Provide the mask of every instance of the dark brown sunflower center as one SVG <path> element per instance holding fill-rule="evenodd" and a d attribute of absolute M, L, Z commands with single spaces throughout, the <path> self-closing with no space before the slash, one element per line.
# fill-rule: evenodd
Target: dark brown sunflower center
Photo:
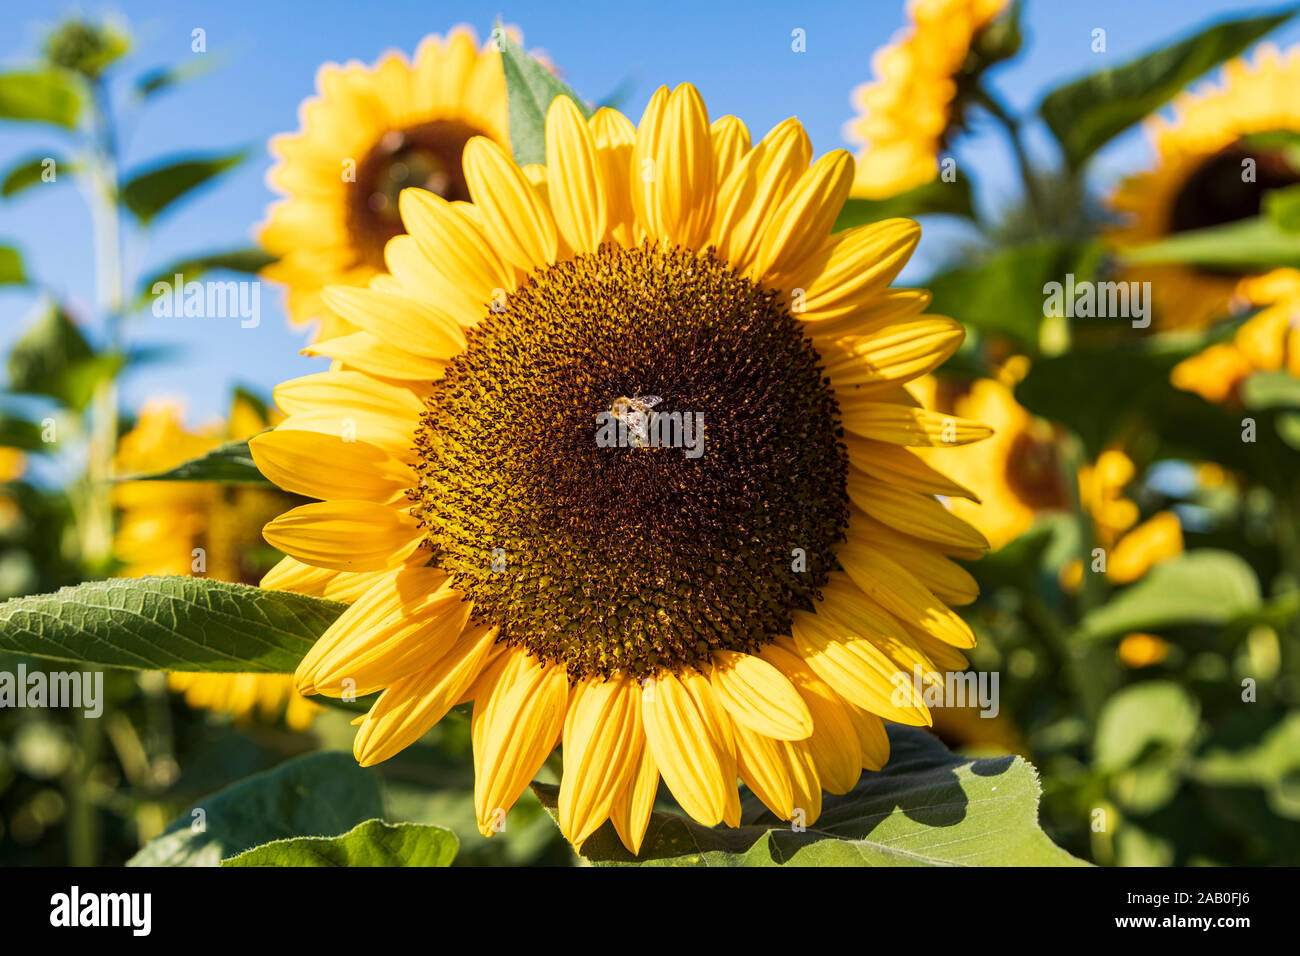
<path fill-rule="evenodd" d="M 1036 510 L 1063 508 L 1067 505 L 1067 496 L 1062 477 L 1063 469 L 1054 443 L 1021 431 L 1013 440 L 1006 462 L 1006 478 L 1008 485 L 1022 502 Z"/>
<path fill-rule="evenodd" d="M 754 650 L 789 627 L 791 610 L 808 605 L 825 579 L 847 521 L 846 453 L 839 441 L 838 409 L 811 343 L 775 293 L 763 290 L 710 256 L 645 246 L 632 250 L 607 248 L 540 271 L 470 333 L 468 349 L 451 363 L 427 404 L 418 437 L 421 485 L 410 493 L 438 562 L 475 603 L 475 620 L 500 626 L 503 640 L 566 666 L 574 677 L 625 671 L 637 677 L 704 664 L 714 649 Z"/>
<path fill-rule="evenodd" d="M 431 191 L 450 201 L 470 201 L 462 165 L 462 152 L 467 140 L 483 132 L 458 120 L 437 120 L 402 130 L 394 130 L 385 134 L 358 165 L 348 210 L 349 230 L 355 238 L 362 259 L 378 268 L 383 268 L 383 247 L 389 239 L 404 232 L 399 213 L 398 198 L 403 188 L 416 187 Z"/>
<path fill-rule="evenodd" d="M 1261 211 L 1264 196 L 1271 191 L 1300 183 L 1300 171 L 1285 150 L 1256 148 L 1240 143 L 1225 148 L 1202 164 L 1187 180 L 1174 199 L 1170 216 L 1170 231 L 1179 232 L 1207 228 L 1257 216 Z"/>

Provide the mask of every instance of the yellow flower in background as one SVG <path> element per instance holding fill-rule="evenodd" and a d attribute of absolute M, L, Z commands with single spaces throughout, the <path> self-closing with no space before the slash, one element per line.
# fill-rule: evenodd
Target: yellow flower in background
<path fill-rule="evenodd" d="M 1123 665 L 1131 669 L 1136 669 L 1156 665 L 1165 660 L 1170 650 L 1170 644 L 1158 636 L 1145 633 L 1132 633 L 1124 637 L 1117 647 L 1117 657 Z"/>
<path fill-rule="evenodd" d="M 990 425 L 994 435 L 980 447 L 980 454 L 955 454 L 941 447 L 927 452 L 925 457 L 971 493 L 962 497 L 954 497 L 947 503 L 954 513 L 977 528 L 997 550 L 1026 532 L 1039 514 L 1068 508 L 1068 497 L 1053 426 L 1031 414 L 1015 400 L 1011 385 L 1028 370 L 1024 363 L 1013 362 L 1002 371 L 1005 380 L 979 379 L 958 393 L 943 395 L 931 376 L 918 392 L 927 405 Z M 934 397 L 925 399 L 927 389 Z"/>
<path fill-rule="evenodd" d="M 320 290 L 329 284 L 362 284 L 387 269 L 384 254 L 386 242 L 403 231 L 397 201 L 402 188 L 418 185 L 456 203 L 468 198 L 460 157 L 467 140 L 480 134 L 508 146 L 506 87 L 499 54 L 488 45 L 480 47 L 472 29 L 460 26 L 443 38 L 434 34 L 421 42 L 411 63 L 399 52 L 388 52 L 370 67 L 355 61 L 321 66 L 316 79 L 317 95 L 301 104 L 299 132 L 273 137 L 270 148 L 277 161 L 268 174 L 268 185 L 288 197 L 272 205 L 260 238 L 266 250 L 279 258 L 263 274 L 287 285 L 289 315 L 296 326 L 320 319 L 319 339 L 353 330 L 322 306 Z"/>
<path fill-rule="evenodd" d="M 1175 387 L 1198 394 L 1210 402 L 1223 402 L 1235 396 L 1242 380 L 1257 371 L 1268 372 L 1283 370 L 1293 377 L 1300 378 L 1300 271 L 1293 269 L 1278 269 L 1264 275 L 1241 280 L 1235 292 L 1239 308 L 1262 307 L 1259 312 L 1243 323 L 1230 342 L 1216 344 L 1178 364 L 1171 372 L 1171 382 Z"/>
<path fill-rule="evenodd" d="M 564 746 L 558 817 L 567 838 L 580 845 L 608 818 L 631 851 L 640 848 L 660 776 L 687 813 L 705 825 L 739 823 L 738 775 L 779 818 L 817 819 L 824 790 L 842 794 L 889 757 L 883 720 L 927 726 L 931 718 L 909 675 L 963 667 L 974 633 L 947 605 L 973 601 L 977 585 L 949 556 L 978 557 L 988 542 L 934 498 L 961 490 L 906 447 L 978 441 L 988 427 L 923 410 L 902 384 L 934 369 L 958 348 L 964 332 L 952 319 L 924 315 L 928 293 L 889 287 L 920 238 L 916 223 L 894 219 L 830 235 L 853 178 L 853 159 L 842 150 L 816 160 L 801 124 L 787 119 L 755 146 L 734 116 L 711 123 L 700 95 L 688 84 L 655 92 L 638 127 L 608 108 L 586 121 L 567 97 L 551 104 L 545 131 L 549 165 L 520 168 L 493 138 L 473 138 L 464 151 L 469 207 L 414 188 L 400 194 L 404 235 L 389 242 L 388 261 L 399 268 L 364 288 L 329 287 L 325 303 L 362 332 L 319 344 L 347 366 L 284 383 L 274 393 L 287 421 L 250 443 L 258 468 L 285 490 L 317 499 L 270 522 L 263 534 L 288 556 L 262 584 L 316 593 L 353 588 L 357 598 L 300 663 L 296 685 L 304 694 L 383 693 L 361 723 L 354 750 L 362 765 L 379 764 L 415 741 L 459 702 L 470 701 L 479 829 L 489 836 L 558 743 Z"/>
<path fill-rule="evenodd" d="M 1106 552 L 1106 576 L 1114 584 L 1125 584 L 1138 580 L 1153 566 L 1182 553 L 1184 549 L 1181 524 L 1176 514 L 1170 511 L 1161 512 L 1138 525 L 1140 513 L 1137 504 L 1125 496 L 1125 488 L 1136 478 L 1136 468 L 1129 456 L 1119 449 L 1106 449 L 1094 464 L 1081 466 L 1079 473 L 1079 492 L 1082 505 L 1092 516 L 1095 540 Z M 1077 592 L 1082 584 L 1083 564 L 1075 558 L 1061 568 L 1060 580 L 1066 591 Z"/>
<path fill-rule="evenodd" d="M 292 500 L 275 490 L 198 482 L 125 482 L 114 487 L 114 501 L 121 513 L 114 547 L 126 577 L 199 574 L 219 580 L 256 584 L 265 563 L 257 559 L 258 550 L 267 550 L 257 534 L 262 524 Z M 133 429 L 122 437 L 115 463 L 116 473 L 124 476 L 162 472 L 203 454 L 225 441 L 248 438 L 272 424 L 250 399 L 236 397 L 228 423 L 193 433 L 184 426 L 179 406 L 161 400 L 147 403 Z M 292 674 L 171 673 L 167 685 L 183 693 L 189 705 L 248 718 L 256 709 L 268 718 L 283 712 L 291 729 L 305 729 L 320 707 L 294 692 Z"/>
<path fill-rule="evenodd" d="M 959 98 L 977 36 L 1006 8 L 1006 0 L 913 0 L 907 10 L 912 23 L 872 57 L 876 79 L 853 90 L 852 101 L 859 114 L 844 125 L 844 139 L 859 146 L 852 195 L 868 198 L 885 198 L 932 181 L 938 174 L 938 155 L 962 120 Z"/>
<path fill-rule="evenodd" d="M 1300 132 L 1300 46 L 1283 55 L 1271 44 L 1261 44 L 1253 59 L 1239 58 L 1224 65 L 1218 86 L 1211 82 L 1173 99 L 1173 117 L 1152 116 L 1144 124 L 1157 156 L 1152 170 L 1125 179 L 1110 202 L 1128 220 L 1110 234 L 1111 241 L 1121 249 L 1152 242 L 1186 231 L 1206 228 L 1255 216 L 1260 212 L 1263 197 L 1271 190 L 1300 183 L 1300 171 L 1287 149 L 1248 141 L 1248 137 L 1278 132 Z M 1150 281 L 1158 312 L 1157 323 L 1161 328 L 1202 328 L 1225 315 L 1238 280 L 1229 274 L 1182 266 L 1150 266 L 1126 271 L 1125 280 Z M 1222 366 L 1226 359 L 1221 353 L 1213 360 Z"/>

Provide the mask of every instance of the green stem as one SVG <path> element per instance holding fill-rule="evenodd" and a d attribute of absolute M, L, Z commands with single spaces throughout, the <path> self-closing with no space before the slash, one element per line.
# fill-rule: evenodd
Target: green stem
<path fill-rule="evenodd" d="M 1006 110 L 989 91 L 980 87 L 974 92 L 974 98 L 1005 130 L 1020 172 L 1031 216 L 1038 231 L 1044 232 L 1047 222 L 1045 211 L 1045 206 L 1023 139 L 1023 129 L 1021 123 Z"/>

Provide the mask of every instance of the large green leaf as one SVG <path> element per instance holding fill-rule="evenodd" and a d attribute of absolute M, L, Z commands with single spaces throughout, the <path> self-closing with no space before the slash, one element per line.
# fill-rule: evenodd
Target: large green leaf
<path fill-rule="evenodd" d="M 441 827 L 414 823 L 392 824 L 373 819 L 358 825 L 347 833 L 334 837 L 303 837 L 280 840 L 256 847 L 223 862 L 222 866 L 255 867 L 309 866 L 314 867 L 445 867 L 450 865 L 457 852 L 458 842 L 454 832 Z"/>
<path fill-rule="evenodd" d="M 583 844 L 582 855 L 592 863 L 703 866 L 1029 865 L 1034 866 L 1083 865 L 1080 861 L 1053 844 L 1038 826 L 1038 801 L 1041 790 L 1036 771 L 1023 758 L 1011 756 L 973 760 L 953 755 L 934 736 L 913 727 L 889 726 L 892 755 L 881 772 L 865 772 L 855 789 L 841 797 L 826 796 L 821 817 L 801 833 L 746 798 L 747 808 L 740 828 L 705 828 L 680 814 L 654 811 L 638 858 L 631 855 L 622 845 L 609 822 Z M 557 787 L 534 785 L 543 804 L 554 813 L 558 795 Z"/>
<path fill-rule="evenodd" d="M 247 441 L 232 441 L 219 446 L 200 457 L 183 463 L 167 471 L 139 476 L 124 476 L 122 480 L 131 481 L 196 481 L 271 485 L 269 481 L 258 471 L 249 450 Z"/>
<path fill-rule="evenodd" d="M 1246 407 L 1256 409 L 1279 408 L 1300 408 L 1300 380 L 1283 371 L 1253 373 L 1244 380 L 1241 387 L 1241 400 Z"/>
<path fill-rule="evenodd" d="M 1282 213 L 1270 213 L 1253 218 L 1175 234 L 1159 241 L 1123 251 L 1120 258 L 1128 265 L 1157 265 L 1172 264 L 1213 269 L 1230 272 L 1255 272 L 1277 267 L 1300 267 L 1300 237 L 1282 227 L 1275 216 Z"/>
<path fill-rule="evenodd" d="M 170 160 L 135 174 L 124 185 L 122 191 L 123 201 L 141 223 L 148 223 L 188 193 L 242 162 L 249 154 L 242 150 L 238 152 Z"/>
<path fill-rule="evenodd" d="M 546 163 L 545 122 L 548 109 L 557 96 L 564 95 L 572 99 L 584 117 L 589 117 L 592 112 L 582 99 L 552 72 L 520 48 L 508 35 L 498 24 L 492 39 L 499 45 L 503 70 L 507 84 L 509 131 L 514 158 L 519 165 Z"/>
<path fill-rule="evenodd" d="M 152 300 L 154 284 L 160 282 L 173 283 L 176 275 L 181 275 L 185 282 L 195 281 L 207 273 L 223 271 L 255 275 L 268 265 L 275 261 L 275 257 L 256 247 L 248 247 L 203 255 L 175 261 L 156 272 L 140 284 L 137 300 L 137 307 L 142 308 Z"/>
<path fill-rule="evenodd" d="M 0 447 L 9 447 L 29 451 L 44 450 L 48 447 L 42 440 L 42 427 L 37 423 L 5 413 L 0 412 Z"/>
<path fill-rule="evenodd" d="M 58 157 L 39 155 L 20 160 L 8 168 L 0 179 L 0 196 L 9 197 L 43 181 L 47 160 L 53 160 L 53 174 L 56 182 L 58 176 L 67 176 L 76 170 L 76 164 Z"/>
<path fill-rule="evenodd" d="M 83 86 L 76 76 L 66 71 L 51 68 L 43 71 L 27 72 L 15 72 L 0 74 L 0 119 L 41 122 L 72 129 L 77 126 L 83 102 Z"/>
<path fill-rule="evenodd" d="M 1255 573 L 1243 559 L 1232 552 L 1200 548 L 1155 566 L 1143 578 L 1114 595 L 1107 603 L 1088 613 L 1079 624 L 1082 637 L 1097 639 L 1188 624 L 1222 624 L 1261 606 L 1261 593 Z"/>
<path fill-rule="evenodd" d="M 1077 168 L 1105 143 L 1159 108 L 1191 82 L 1215 66 L 1235 56 L 1293 15 L 1294 9 L 1277 14 L 1245 18 L 1217 24 L 1193 36 L 1122 65 L 1099 72 L 1052 90 L 1041 103 L 1040 113 L 1061 144 L 1068 167 Z"/>
<path fill-rule="evenodd" d="M 947 214 L 974 219 L 970 181 L 963 176 L 951 182 L 937 179 L 894 196 L 882 199 L 851 198 L 846 201 L 834 226 L 836 232 L 864 224 L 892 218 L 913 218 L 924 215 Z"/>
<path fill-rule="evenodd" d="M 1050 282 L 1064 282 L 1067 274 L 1073 274 L 1078 282 L 1090 278 L 1099 259 L 1099 247 L 1092 243 L 1053 240 L 1024 244 L 1004 249 L 984 260 L 941 272 L 926 283 L 935 296 L 930 311 L 955 317 L 967 326 L 983 332 L 1009 337 L 1025 350 L 1036 351 L 1046 302 L 1045 285 Z"/>
<path fill-rule="evenodd" d="M 0 650 L 41 657 L 110 667 L 215 672 L 292 672 L 311 645 L 343 611 L 346 605 L 318 598 L 199 578 L 168 576 L 87 582 L 49 594 L 19 597 L 0 604 Z"/>
<path fill-rule="evenodd" d="M 215 866 L 222 860 L 271 841 L 304 836 L 336 835 L 383 813 L 383 799 L 379 776 L 358 766 L 351 753 L 329 752 L 306 755 L 239 781 L 191 806 L 127 863 L 133 866 Z"/>

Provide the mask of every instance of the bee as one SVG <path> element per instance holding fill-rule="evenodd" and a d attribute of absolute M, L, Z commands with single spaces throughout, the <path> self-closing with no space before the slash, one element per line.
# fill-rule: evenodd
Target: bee
<path fill-rule="evenodd" d="M 620 397 L 613 402 L 611 409 L 614 416 L 626 425 L 632 447 L 646 447 L 649 443 L 649 429 L 652 413 L 651 409 L 662 401 L 661 397 L 654 395 L 635 395 L 631 398 Z"/>

